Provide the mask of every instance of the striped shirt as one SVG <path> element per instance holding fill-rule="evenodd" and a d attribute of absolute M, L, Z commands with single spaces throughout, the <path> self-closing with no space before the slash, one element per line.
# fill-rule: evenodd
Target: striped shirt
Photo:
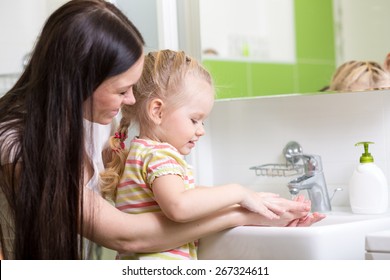
<path fill-rule="evenodd" d="M 136 138 L 131 141 L 128 157 L 126 161 L 124 173 L 118 186 L 115 206 L 122 211 L 133 214 L 149 212 L 160 212 L 161 210 L 154 197 L 153 191 L 151 186 L 156 178 L 166 175 L 177 175 L 182 178 L 186 189 L 195 188 L 194 179 L 191 168 L 184 159 L 183 157 L 171 144 Z M 161 259 L 165 260 L 170 259 L 174 260 L 183 259 L 197 259 L 196 248 L 196 242 L 191 242 L 174 249 L 163 252 L 155 253 L 146 253 L 119 254 L 117 258 L 122 259 Z"/>

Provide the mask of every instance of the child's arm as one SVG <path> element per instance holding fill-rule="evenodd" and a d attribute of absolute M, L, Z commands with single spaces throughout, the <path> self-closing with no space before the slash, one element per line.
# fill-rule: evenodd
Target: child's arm
<path fill-rule="evenodd" d="M 186 222 L 198 219 L 210 214 L 216 211 L 235 204 L 239 204 L 247 209 L 260 214 L 268 218 L 273 219 L 278 218 L 285 210 L 281 203 L 279 202 L 280 198 L 275 194 L 256 193 L 237 184 L 232 184 L 214 187 L 204 187 L 185 190 L 182 178 L 176 175 L 167 175 L 156 178 L 152 186 L 155 198 L 165 215 L 169 218 L 177 222 Z"/>

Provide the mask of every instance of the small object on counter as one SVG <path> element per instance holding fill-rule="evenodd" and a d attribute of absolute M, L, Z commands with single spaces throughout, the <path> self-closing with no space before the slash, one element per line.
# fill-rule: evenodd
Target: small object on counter
<path fill-rule="evenodd" d="M 381 169 L 374 163 L 374 159 L 368 151 L 369 144 L 375 144 L 372 142 L 360 142 L 355 144 L 355 146 L 364 145 L 364 152 L 360 158 L 360 163 L 354 171 L 349 183 L 349 195 L 352 212 L 358 214 L 380 214 L 386 212 L 388 209 L 388 186 L 386 178 Z"/>

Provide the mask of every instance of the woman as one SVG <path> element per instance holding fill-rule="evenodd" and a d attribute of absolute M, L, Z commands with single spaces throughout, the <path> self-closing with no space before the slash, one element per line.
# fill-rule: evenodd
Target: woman
<path fill-rule="evenodd" d="M 101 0 L 73 0 L 65 4 L 53 13 L 46 22 L 26 69 L 13 88 L 0 99 L 0 170 L 1 244 L 4 258 L 14 259 L 78 259 L 86 257 L 83 253 L 84 246 L 79 236 L 83 236 L 113 250 L 145 252 L 164 250 L 226 228 L 247 224 L 262 225 L 296 225 L 307 210 L 305 203 L 295 202 L 283 206 L 290 210 L 278 220 L 272 221 L 237 207 L 227 208 L 203 219 L 188 223 L 174 223 L 158 213 L 147 213 L 140 215 L 129 215 L 116 209 L 97 193 L 98 169 L 97 158 L 101 158 L 100 151 L 93 150 L 92 139 L 94 127 L 91 122 L 105 125 L 111 122 L 123 104 L 132 105 L 135 101 L 131 88 L 141 75 L 143 64 L 143 38 L 131 22 L 113 5 Z M 309 225 L 323 217 L 309 216 L 301 225 Z"/>

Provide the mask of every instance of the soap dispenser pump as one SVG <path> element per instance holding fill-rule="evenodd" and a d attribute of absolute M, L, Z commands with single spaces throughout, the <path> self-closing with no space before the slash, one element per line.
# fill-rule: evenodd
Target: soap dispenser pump
<path fill-rule="evenodd" d="M 380 168 L 374 163 L 374 159 L 368 150 L 370 144 L 375 144 L 372 142 L 360 142 L 355 144 L 355 146 L 364 145 L 364 152 L 360 158 L 360 164 L 355 169 L 349 183 L 349 193 L 351 209 L 353 213 L 360 214 L 380 214 L 386 212 L 388 209 L 388 187 L 386 177 Z"/>

